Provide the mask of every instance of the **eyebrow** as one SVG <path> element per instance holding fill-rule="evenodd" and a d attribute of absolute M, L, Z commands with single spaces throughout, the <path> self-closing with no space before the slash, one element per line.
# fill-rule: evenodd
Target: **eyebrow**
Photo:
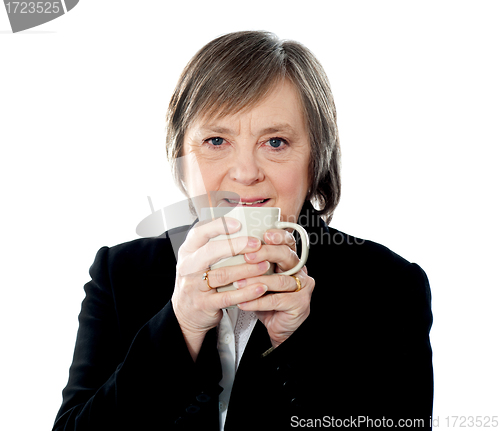
<path fill-rule="evenodd" d="M 287 123 L 278 124 L 273 126 L 262 129 L 257 132 L 258 135 L 265 135 L 273 133 L 281 133 L 285 132 L 293 135 L 297 132 Z M 203 132 L 210 132 L 224 134 L 235 135 L 236 131 L 231 129 L 215 125 L 207 124 L 199 129 Z"/>

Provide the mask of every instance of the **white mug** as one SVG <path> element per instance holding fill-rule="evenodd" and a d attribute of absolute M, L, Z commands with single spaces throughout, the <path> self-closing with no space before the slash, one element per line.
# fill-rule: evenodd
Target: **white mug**
<path fill-rule="evenodd" d="M 234 254 L 232 257 L 222 259 L 211 266 L 210 269 L 216 269 L 221 267 L 237 265 L 246 263 L 243 255 L 238 253 L 242 250 L 234 250 L 231 239 L 243 236 L 251 236 L 259 238 L 263 244 L 264 242 L 263 236 L 265 232 L 270 229 L 278 229 L 291 228 L 297 230 L 301 238 L 302 250 L 299 263 L 291 269 L 281 273 L 283 275 L 291 275 L 297 273 L 305 264 L 307 260 L 309 251 L 309 239 L 306 230 L 301 226 L 295 223 L 280 221 L 281 209 L 277 207 L 256 207 L 252 208 L 246 207 L 212 207 L 201 209 L 200 221 L 208 221 L 218 218 L 230 217 L 238 220 L 241 224 L 241 228 L 238 232 L 228 235 L 220 235 L 209 240 L 212 241 L 230 241 L 231 248 Z M 230 290 L 236 290 L 233 284 L 217 288 L 218 292 Z M 274 274 L 274 263 L 266 273 L 267 274 Z"/>

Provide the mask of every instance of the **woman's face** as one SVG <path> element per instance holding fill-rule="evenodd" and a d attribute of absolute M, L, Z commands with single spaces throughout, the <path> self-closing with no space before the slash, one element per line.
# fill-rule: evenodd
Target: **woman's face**
<path fill-rule="evenodd" d="M 215 194 L 219 197 L 217 202 L 212 202 L 213 206 L 234 205 L 280 207 L 282 211 L 282 219 L 288 221 L 296 221 L 308 191 L 308 170 L 310 154 L 309 136 L 299 96 L 293 84 L 287 81 L 279 85 L 264 99 L 252 108 L 235 114 L 216 119 L 204 117 L 198 120 L 188 128 L 184 141 L 183 156 L 194 156 L 201 172 L 196 172 L 195 164 L 187 163 L 185 180 L 190 197 L 215 191 L 234 192 L 240 197 L 240 201 L 225 198 L 223 193 Z"/>

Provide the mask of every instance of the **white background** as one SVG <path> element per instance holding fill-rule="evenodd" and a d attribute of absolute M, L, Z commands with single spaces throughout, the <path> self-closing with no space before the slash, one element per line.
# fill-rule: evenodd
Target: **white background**
<path fill-rule="evenodd" d="M 311 1 L 303 2 L 265 1 L 205 1 L 195 2 L 83 0 L 73 10 L 59 19 L 25 32 L 12 35 L 6 13 L 0 8 L 1 272 L 0 276 L 1 392 L 0 430 L 50 430 L 61 401 L 61 391 L 66 384 L 78 324 L 77 319 L 89 268 L 99 247 L 134 239 L 136 225 L 150 213 L 148 195 L 157 209 L 180 199 L 171 182 L 164 149 L 165 127 L 164 118 L 170 94 L 184 65 L 199 48 L 219 34 L 243 29 L 264 29 L 305 44 L 317 55 L 330 77 L 337 108 L 343 158 L 343 195 L 331 225 L 348 233 L 382 243 L 409 260 L 419 263 L 429 275 L 433 296 L 434 325 L 431 333 L 435 374 L 435 416 L 446 429 L 446 416 L 500 415 L 499 295 L 498 162 L 500 108 L 499 9 L 492 1 Z"/>

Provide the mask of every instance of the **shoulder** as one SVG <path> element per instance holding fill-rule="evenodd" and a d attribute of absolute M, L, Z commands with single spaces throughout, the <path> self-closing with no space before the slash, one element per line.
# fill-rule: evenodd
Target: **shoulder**
<path fill-rule="evenodd" d="M 324 267 L 328 260 L 332 266 L 338 267 L 357 268 L 359 273 L 362 270 L 374 271 L 378 270 L 403 268 L 410 264 L 407 260 L 384 245 L 365 239 L 352 236 L 326 224 L 308 201 L 304 206 L 297 222 L 307 230 L 310 244 L 310 252 L 307 267 L 317 261 Z"/>
<path fill-rule="evenodd" d="M 171 236 L 185 236 L 189 227 L 172 230 L 158 237 L 137 239 L 119 244 L 111 247 L 102 247 L 98 252 L 89 272 L 92 280 L 85 286 L 88 302 L 102 302 L 104 298 L 110 303 L 121 321 L 126 323 L 130 337 L 169 301 L 175 284 L 176 268 L 176 257 Z"/>
<path fill-rule="evenodd" d="M 314 278 L 327 279 L 334 279 L 346 286 L 358 285 L 362 291 L 370 291 L 370 286 L 374 286 L 383 291 L 391 290 L 389 286 L 407 284 L 414 281 L 428 291 L 428 281 L 425 273 L 417 264 L 412 263 L 389 248 L 383 245 L 373 241 L 352 236 L 326 224 L 319 216 L 314 208 L 309 203 L 304 206 L 298 221 L 308 232 L 310 248 L 307 266 L 310 273 Z"/>
<path fill-rule="evenodd" d="M 359 271 L 366 270 L 375 272 L 386 271 L 398 271 L 421 272 L 420 268 L 386 246 L 376 242 L 366 239 L 355 237 L 331 227 L 327 227 L 328 235 L 324 237 L 322 242 L 319 246 L 323 253 L 328 256 L 337 258 L 344 265 L 350 268 L 356 267 Z"/>
<path fill-rule="evenodd" d="M 100 249 L 97 254 L 94 263 L 91 268 L 91 273 L 97 269 L 101 271 L 106 266 L 110 277 L 120 274 L 123 278 L 135 274 L 140 274 L 144 275 L 147 273 L 164 272 L 166 267 L 173 265 L 175 267 L 178 247 L 182 244 L 189 229 L 189 226 L 183 226 L 169 231 L 157 237 L 145 238 L 140 238 L 109 247 L 105 246 Z"/>
<path fill-rule="evenodd" d="M 324 226 L 318 231 L 318 237 L 310 237 L 312 251 L 307 266 L 313 265 L 319 278 L 324 280 L 329 274 L 333 274 L 340 285 L 363 294 L 367 297 L 385 297 L 390 296 L 393 300 L 404 297 L 413 298 L 417 297 L 426 302 L 430 302 L 430 290 L 427 276 L 423 269 L 416 263 L 412 263 L 389 248 L 376 242 L 355 237 L 331 227 Z M 317 244 L 313 243 L 317 238 Z"/>
<path fill-rule="evenodd" d="M 315 258 L 322 260 L 327 259 L 338 259 L 344 265 L 362 267 L 404 267 L 410 262 L 383 245 L 366 239 L 355 237 L 332 227 L 328 226 L 322 221 L 320 226 L 308 230 L 311 250 Z"/>

